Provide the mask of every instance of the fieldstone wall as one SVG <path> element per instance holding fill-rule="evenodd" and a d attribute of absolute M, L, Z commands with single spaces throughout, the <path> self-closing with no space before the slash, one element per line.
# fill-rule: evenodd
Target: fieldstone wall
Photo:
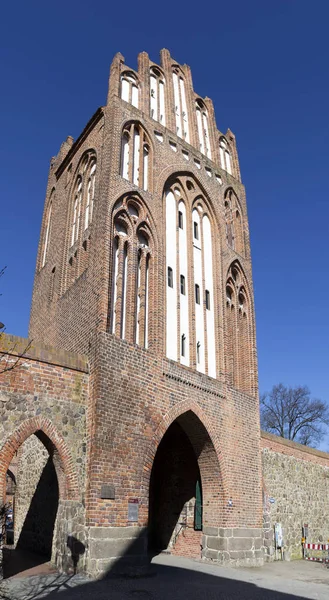
<path fill-rule="evenodd" d="M 67 572 L 71 570 L 79 571 L 84 571 L 86 563 L 88 550 L 87 533 L 85 526 L 85 512 L 84 507 L 80 502 L 69 500 L 60 500 L 59 501 L 56 521 L 54 529 L 54 534 L 52 550 L 52 561 L 57 567 L 61 571 Z"/>
<path fill-rule="evenodd" d="M 282 524 L 283 532 L 283 555 L 286 560 L 302 558 L 302 548 L 301 541 L 303 524 L 308 524 L 309 528 L 308 542 L 313 543 L 329 540 L 329 454 L 312 449 L 266 433 L 262 432 L 262 452 L 264 487 L 264 536 L 265 556 L 267 560 L 275 560 L 275 550 L 274 527 L 277 522 Z"/>

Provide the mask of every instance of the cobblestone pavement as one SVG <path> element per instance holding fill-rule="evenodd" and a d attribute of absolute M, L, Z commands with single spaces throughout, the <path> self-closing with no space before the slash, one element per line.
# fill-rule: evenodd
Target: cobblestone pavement
<path fill-rule="evenodd" d="M 329 600 L 329 570 L 319 564 L 300 561 L 277 563 L 273 563 L 262 568 L 244 568 L 235 569 L 212 565 L 184 558 L 162 555 L 153 559 L 147 576 L 136 578 L 111 577 L 100 581 L 92 581 L 81 575 L 72 576 L 60 574 L 42 575 L 4 580 L 0 585 L 0 600 L 34 600 L 45 598 L 52 600 L 85 600 L 89 599 L 108 600 L 221 600 L 298 600 L 302 599 Z"/>

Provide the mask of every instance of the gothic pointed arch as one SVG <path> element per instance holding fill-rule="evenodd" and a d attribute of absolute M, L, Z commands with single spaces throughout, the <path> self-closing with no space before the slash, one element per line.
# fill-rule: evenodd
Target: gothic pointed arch
<path fill-rule="evenodd" d="M 183 430 L 191 445 L 200 471 L 203 495 L 203 524 L 209 526 L 214 525 L 214 519 L 218 519 L 222 513 L 226 494 L 226 482 L 218 437 L 208 417 L 197 403 L 193 401 L 183 401 L 174 406 L 162 419 L 155 431 L 146 451 L 141 481 L 141 492 L 142 504 L 148 505 L 149 501 L 148 495 L 152 493 L 151 486 L 151 479 L 158 450 L 166 435 L 173 425 L 178 426 Z"/>
<path fill-rule="evenodd" d="M 23 421 L 18 427 L 7 439 L 1 447 L 0 456 L 0 499 L 5 497 L 6 474 L 13 457 L 19 448 L 31 435 L 35 434 L 42 442 L 52 457 L 56 471 L 59 485 L 60 497 L 63 499 L 74 500 L 79 498 L 77 476 L 75 471 L 73 459 L 69 449 L 63 438 L 50 420 L 40 416 Z"/>

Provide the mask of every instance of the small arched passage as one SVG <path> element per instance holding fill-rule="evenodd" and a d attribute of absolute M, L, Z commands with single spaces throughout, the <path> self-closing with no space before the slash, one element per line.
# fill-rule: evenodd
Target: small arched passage
<path fill-rule="evenodd" d="M 16 548 L 21 551 L 39 554 L 47 560 L 51 560 L 54 530 L 59 501 L 59 482 L 55 466 L 56 454 L 43 433 L 38 431 L 25 440 L 19 449 L 17 455 L 17 472 L 14 515 L 14 539 Z"/>
<path fill-rule="evenodd" d="M 149 550 L 155 552 L 163 550 L 174 544 L 181 530 L 187 530 L 201 531 L 205 525 L 220 525 L 222 519 L 221 512 L 223 505 L 223 487 L 218 456 L 213 442 L 205 426 L 200 419 L 192 410 L 188 410 L 174 419 L 163 436 L 158 446 L 153 462 L 149 487 Z"/>
<path fill-rule="evenodd" d="M 38 417 L 23 422 L 6 441 L 0 452 L 0 491 L 4 497 L 6 490 L 6 476 L 14 460 L 16 471 L 15 502 L 13 507 L 15 552 L 7 552 L 5 563 L 5 576 L 10 576 L 29 566 L 33 566 L 50 559 L 55 560 L 56 548 L 56 536 L 64 536 L 63 522 L 58 520 L 59 502 L 77 498 L 77 482 L 70 453 L 63 439 L 49 420 Z M 39 560 L 36 555 L 41 555 Z"/>

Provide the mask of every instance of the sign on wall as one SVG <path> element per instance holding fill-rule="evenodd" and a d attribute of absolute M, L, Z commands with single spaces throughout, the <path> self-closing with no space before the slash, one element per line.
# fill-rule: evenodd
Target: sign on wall
<path fill-rule="evenodd" d="M 131 522 L 137 522 L 138 520 L 138 514 L 139 502 L 137 498 L 132 498 L 134 499 L 129 499 L 128 504 L 128 521 Z"/>

